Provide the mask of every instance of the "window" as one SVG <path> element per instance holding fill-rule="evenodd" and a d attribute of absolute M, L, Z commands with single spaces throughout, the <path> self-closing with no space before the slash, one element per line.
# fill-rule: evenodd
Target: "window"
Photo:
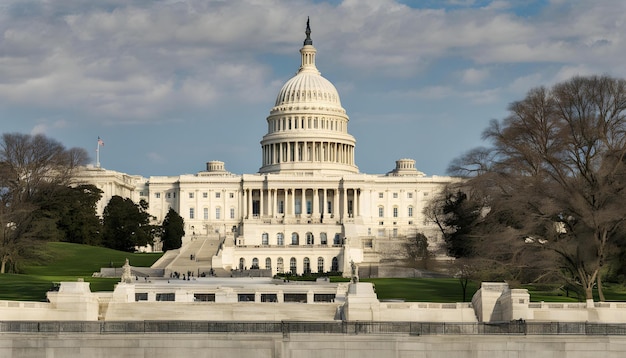
<path fill-rule="evenodd" d="M 414 207 L 410 206 L 408 208 L 408 217 L 413 217 L 413 208 Z"/>
<path fill-rule="evenodd" d="M 239 270 L 243 270 L 245 266 L 245 260 L 244 258 L 240 258 L 239 261 Z"/>
<path fill-rule="evenodd" d="M 268 233 L 263 233 L 262 236 L 262 245 L 269 245 L 269 237 Z"/>
<path fill-rule="evenodd" d="M 334 272 L 339 272 L 338 261 L 337 257 L 333 257 L 331 267 L 331 271 Z"/>
<path fill-rule="evenodd" d="M 299 237 L 298 233 L 294 232 L 293 231 L 291 238 L 291 245 L 299 245 Z"/>
<path fill-rule="evenodd" d="M 396 227 L 395 229 L 394 227 L 393 232 L 392 234 L 394 238 L 397 237 L 398 233 L 398 229 Z"/>
<path fill-rule="evenodd" d="M 221 219 L 221 209 L 220 207 L 216 207 L 215 213 L 216 217 L 217 220 Z"/>
<path fill-rule="evenodd" d="M 271 264 L 271 260 L 269 257 L 265 259 L 265 268 L 266 270 L 270 270 L 270 273 L 272 268 Z"/>
<path fill-rule="evenodd" d="M 230 219 L 235 219 L 235 208 L 230 208 Z"/>
<path fill-rule="evenodd" d="M 229 193 L 229 198 L 232 198 L 230 199 L 234 198 L 234 193 L 230 192 L 232 193 Z"/>
<path fill-rule="evenodd" d="M 297 271 L 297 263 L 295 258 L 293 256 L 290 260 L 290 272 L 295 275 Z"/>
<path fill-rule="evenodd" d="M 169 193 L 166 193 L 166 198 L 170 199 L 171 197 L 171 193 L 167 192 Z"/>
<path fill-rule="evenodd" d="M 190 199 L 193 199 L 194 198 L 194 194 L 195 193 L 191 192 L 189 193 L 188 194 Z"/>
<path fill-rule="evenodd" d="M 310 201 L 306 201 L 306 206 L 307 214 L 311 215 L 310 214 L 312 213 L 312 202 Z"/>
<path fill-rule="evenodd" d="M 284 201 L 278 201 L 278 213 L 280 214 L 284 214 Z"/>
<path fill-rule="evenodd" d="M 409 221 L 408 223 L 409 225 L 413 225 L 413 221 Z"/>
<path fill-rule="evenodd" d="M 395 193 L 393 193 L 393 198 L 396 199 L 398 198 L 398 193 L 393 192 Z"/>
<path fill-rule="evenodd" d="M 144 192 L 142 191 L 140 191 L 139 195 L 141 196 L 145 196 Z"/>
<path fill-rule="evenodd" d="M 283 259 L 284 258 L 281 257 L 277 258 L 277 272 L 282 273 L 284 272 L 284 266 Z"/>
<path fill-rule="evenodd" d="M 424 197 L 425 195 L 425 197 L 429 195 L 429 193 L 428 192 L 424 192 L 423 195 Z"/>
<path fill-rule="evenodd" d="M 189 210 L 189 217 L 190 219 L 194 219 L 194 217 L 195 211 L 193 207 L 192 206 Z"/>
<path fill-rule="evenodd" d="M 175 301 L 175 294 L 173 293 L 156 293 L 156 301 Z"/>
<path fill-rule="evenodd" d="M 207 208 L 203 208 L 203 218 L 204 220 L 208 220 L 209 218 L 209 209 Z"/>
<path fill-rule="evenodd" d="M 220 192 L 216 192 L 215 194 L 215 198 L 220 198 L 221 197 L 221 193 Z"/>
<path fill-rule="evenodd" d="M 332 213 L 332 203 L 333 202 L 329 201 L 327 203 L 327 213 L 330 213 L 328 214 Z"/>
<path fill-rule="evenodd" d="M 303 260 L 303 273 L 306 274 L 311 273 L 310 259 L 307 257 L 306 256 Z"/>
<path fill-rule="evenodd" d="M 207 192 L 203 192 L 202 195 L 202 197 L 206 199 L 207 197 L 208 199 L 208 193 Z"/>
<path fill-rule="evenodd" d="M 148 299 L 148 293 L 135 293 L 135 301 L 147 301 Z"/>
<path fill-rule="evenodd" d="M 252 264 L 251 269 L 259 269 L 259 262 L 258 257 L 257 259 L 256 257 L 252 259 Z"/>
<path fill-rule="evenodd" d="M 295 214 L 297 215 L 301 214 L 302 210 L 301 212 L 301 202 L 300 200 L 296 200 L 295 203 Z"/>
<path fill-rule="evenodd" d="M 379 198 L 384 198 L 384 193 L 383 192 L 379 192 Z"/>
<path fill-rule="evenodd" d="M 278 233 L 277 236 L 277 245 L 282 246 L 284 245 L 284 237 L 283 233 Z"/>
<path fill-rule="evenodd" d="M 318 257 L 317 264 L 317 272 L 319 273 L 323 273 L 324 271 L 324 261 L 323 257 Z"/>
<path fill-rule="evenodd" d="M 311 232 L 307 232 L 306 235 L 306 239 L 307 245 L 313 245 L 314 243 L 314 237 L 312 233 Z"/>
<path fill-rule="evenodd" d="M 384 221 L 379 221 L 379 225 L 382 226 L 384 225 Z"/>
<path fill-rule="evenodd" d="M 155 193 L 155 198 L 159 199 L 161 197 L 161 193 Z"/>
<path fill-rule="evenodd" d="M 215 302 L 215 294 L 203 293 L 194 293 L 194 301 L 199 302 Z"/>
<path fill-rule="evenodd" d="M 413 199 L 413 193 L 412 192 L 408 192 L 407 194 L 407 198 L 411 199 L 412 197 Z"/>
<path fill-rule="evenodd" d="M 393 217 L 398 217 L 398 207 L 393 207 Z"/>
<path fill-rule="evenodd" d="M 320 241 L 321 245 L 327 245 L 327 234 L 325 232 L 321 232 L 320 235 Z"/>
<path fill-rule="evenodd" d="M 385 229 L 379 229 L 378 232 L 378 237 L 384 237 L 385 235 Z"/>
<path fill-rule="evenodd" d="M 384 217 L 384 207 L 380 206 L 378 208 L 378 216 L 380 217 Z"/>

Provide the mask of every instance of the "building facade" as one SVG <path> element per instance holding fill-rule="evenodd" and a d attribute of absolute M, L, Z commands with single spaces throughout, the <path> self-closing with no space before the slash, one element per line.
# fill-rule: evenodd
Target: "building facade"
<path fill-rule="evenodd" d="M 386 174 L 360 174 L 355 159 L 356 140 L 348 131 L 349 118 L 334 85 L 320 74 L 315 64 L 316 50 L 312 43 L 310 27 L 307 22 L 306 38 L 301 49 L 301 63 L 298 71 L 281 89 L 267 119 L 267 132 L 261 140 L 261 166 L 257 173 L 238 175 L 226 171 L 224 162 L 208 161 L 205 171 L 188 175 L 139 177 L 93 167 L 84 169 L 80 180 L 94 184 L 105 192 L 98 208 L 100 214 L 113 194 L 149 202 L 150 212 L 160 224 L 171 207 L 185 219 L 185 245 L 195 245 L 195 257 L 211 261 L 211 267 L 227 270 L 266 269 L 273 273 L 290 272 L 300 274 L 308 272 L 349 271 L 351 261 L 360 264 L 377 264 L 393 244 L 417 233 L 425 233 L 431 240 L 431 248 L 439 244 L 436 228 L 425 220 L 422 212 L 430 197 L 454 178 L 427 176 L 416 169 L 414 159 L 396 160 L 395 168 Z M 219 240 L 216 252 L 199 252 L 206 240 Z"/>

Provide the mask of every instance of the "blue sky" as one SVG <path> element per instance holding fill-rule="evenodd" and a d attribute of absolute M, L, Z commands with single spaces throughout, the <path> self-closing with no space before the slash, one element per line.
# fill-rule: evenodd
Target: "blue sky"
<path fill-rule="evenodd" d="M 0 4 L 0 119 L 1 132 L 42 133 L 70 147 L 86 148 L 94 159 L 98 135 L 105 141 L 99 157 L 104 168 L 145 176 L 195 173 L 204 169 L 206 161 L 223 160 L 227 170 L 239 174 L 257 172 L 261 164 L 260 140 L 266 132 L 266 118 L 280 89 L 299 67 L 306 20 L 309 15 L 319 71 L 336 86 L 350 118 L 348 130 L 356 139 L 356 161 L 361 172 L 375 174 L 390 171 L 398 158 L 414 158 L 418 169 L 429 175 L 445 175 L 450 160 L 481 144 L 481 133 L 491 119 L 503 119 L 511 101 L 522 99 L 531 88 L 551 85 L 576 75 L 605 74 L 626 78 L 626 1 L 483 1 L 335 0 L 331 1 L 275 0 L 179 0 L 156 1 L 106 0 L 58 1 L 4 0 Z"/>

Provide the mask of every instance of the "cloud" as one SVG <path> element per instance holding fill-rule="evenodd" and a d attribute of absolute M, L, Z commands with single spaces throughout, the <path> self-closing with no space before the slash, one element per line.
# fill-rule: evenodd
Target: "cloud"
<path fill-rule="evenodd" d="M 489 73 L 488 69 L 482 69 L 470 68 L 462 71 L 462 82 L 466 84 L 477 84 L 481 82 L 488 77 Z"/>

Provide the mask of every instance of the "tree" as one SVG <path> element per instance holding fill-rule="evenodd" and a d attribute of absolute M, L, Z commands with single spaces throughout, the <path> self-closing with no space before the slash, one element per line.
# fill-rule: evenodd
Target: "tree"
<path fill-rule="evenodd" d="M 408 237 L 406 242 L 404 246 L 407 253 L 407 257 L 409 266 L 419 268 L 427 269 L 431 255 L 428 249 L 428 238 L 422 233 L 415 233 L 417 234 Z"/>
<path fill-rule="evenodd" d="M 96 206 L 102 195 L 102 191 L 93 185 L 84 184 L 73 187 L 69 187 L 58 195 L 61 206 L 57 223 L 57 228 L 61 231 L 62 235 L 61 240 L 66 242 L 91 245 L 100 245 L 102 227 L 98 216 L 96 212 Z"/>
<path fill-rule="evenodd" d="M 104 210 L 102 219 L 103 225 L 102 241 L 104 246 L 114 249 L 123 251 L 132 252 L 139 246 L 145 246 L 154 242 L 154 238 L 157 233 L 157 228 L 150 224 L 151 217 L 147 212 L 147 202 L 141 200 L 139 204 L 135 204 L 131 199 L 121 197 L 116 195 L 111 198 Z"/>
<path fill-rule="evenodd" d="M 592 299 L 593 286 L 600 282 L 600 274 L 609 254 L 609 244 L 623 240 L 626 211 L 623 205 L 626 193 L 626 81 L 605 76 L 574 77 L 549 89 L 542 87 L 531 90 L 524 99 L 509 105 L 509 115 L 501 121 L 492 121 L 484 133 L 484 138 L 492 142 L 492 147 L 485 149 L 480 165 L 468 155 L 453 163 L 452 174 L 469 175 L 469 179 L 465 184 L 482 193 L 489 211 L 482 223 L 488 222 L 490 230 L 482 230 L 482 235 L 492 241 L 492 248 L 510 247 L 509 254 L 528 251 L 525 247 L 534 247 L 535 253 L 542 253 L 547 248 L 558 255 L 558 270 L 569 283 L 581 286 L 587 299 Z"/>
<path fill-rule="evenodd" d="M 66 149 L 61 143 L 41 135 L 31 135 L 15 133 L 8 134 L 4 133 L 0 139 L 0 228 L 0 273 L 5 273 L 9 265 L 14 271 L 22 256 L 31 250 L 49 229 L 51 221 L 41 220 L 33 215 L 39 207 L 36 198 L 44 191 L 53 192 L 58 189 L 69 185 L 77 168 L 87 162 L 88 156 L 84 149 L 76 148 Z"/>
<path fill-rule="evenodd" d="M 162 235 L 163 251 L 180 248 L 182 244 L 182 238 L 185 234 L 184 227 L 184 220 L 174 209 L 170 208 L 163 222 L 162 227 Z"/>

